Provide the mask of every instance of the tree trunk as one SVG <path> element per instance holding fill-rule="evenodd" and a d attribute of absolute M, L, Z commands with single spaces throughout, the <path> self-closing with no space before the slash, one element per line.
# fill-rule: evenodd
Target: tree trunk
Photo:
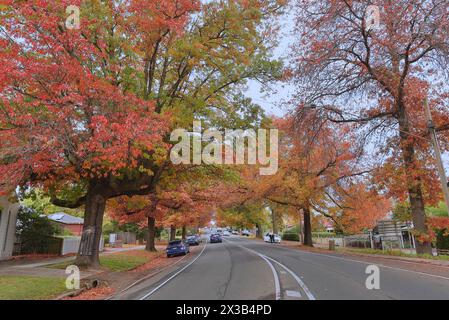
<path fill-rule="evenodd" d="M 272 210 L 272 220 L 273 228 L 272 226 L 273 232 L 274 234 L 278 234 L 278 230 L 277 221 L 276 213 L 272 208 L 271 212 Z"/>
<path fill-rule="evenodd" d="M 102 232 L 103 217 L 107 198 L 96 188 L 89 188 L 86 201 L 85 210 L 83 230 L 79 250 L 75 262 L 76 265 L 90 268 L 100 268 L 99 253 L 99 248 Z"/>
<path fill-rule="evenodd" d="M 410 130 L 408 117 L 406 113 L 405 107 L 400 103 L 398 107 L 399 113 L 399 124 L 400 130 L 401 148 L 407 179 L 407 186 L 411 208 L 411 214 L 415 230 L 420 234 L 428 235 L 428 229 L 426 223 L 425 207 L 422 190 L 422 182 L 420 178 L 415 176 L 414 174 L 416 170 L 415 165 L 415 149 L 409 135 Z M 416 250 L 417 254 L 432 254 L 431 242 L 427 241 L 422 242 L 416 241 Z"/>
<path fill-rule="evenodd" d="M 173 225 L 171 225 L 170 230 L 170 240 L 168 241 L 174 241 L 176 238 L 176 227 Z"/>
<path fill-rule="evenodd" d="M 313 247 L 312 231 L 311 220 L 311 216 L 310 209 L 307 205 L 304 209 L 303 207 L 304 221 L 304 239 L 303 244 L 306 246 Z"/>
<path fill-rule="evenodd" d="M 182 228 L 182 239 L 185 240 L 186 240 L 187 233 L 187 229 L 185 225 L 183 225 Z"/>
<path fill-rule="evenodd" d="M 263 238 L 263 232 L 260 225 L 258 224 L 256 224 L 256 237 L 259 238 Z"/>
<path fill-rule="evenodd" d="M 156 231 L 155 222 L 155 218 L 150 216 L 148 218 L 148 236 L 146 246 L 146 250 L 151 252 L 155 252 L 157 251 L 155 247 L 155 239 Z"/>

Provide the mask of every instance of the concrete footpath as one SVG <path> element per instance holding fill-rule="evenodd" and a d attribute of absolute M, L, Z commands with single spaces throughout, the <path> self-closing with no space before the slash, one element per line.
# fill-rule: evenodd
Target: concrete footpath
<path fill-rule="evenodd" d="M 65 278 L 67 276 L 64 269 L 47 268 L 50 265 L 72 261 L 75 256 L 67 256 L 65 257 L 60 257 L 36 259 L 24 259 L 12 260 L 0 262 L 0 276 L 29 276 L 52 277 L 61 277 Z M 144 250 L 145 246 L 133 246 L 135 247 L 119 248 L 106 248 L 104 252 L 100 255 L 107 255 L 122 252 L 138 250 Z M 81 270 L 81 279 L 82 279 L 104 272 L 104 270 Z"/>

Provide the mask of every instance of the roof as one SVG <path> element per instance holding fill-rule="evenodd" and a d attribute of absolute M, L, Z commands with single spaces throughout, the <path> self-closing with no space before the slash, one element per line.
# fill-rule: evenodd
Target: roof
<path fill-rule="evenodd" d="M 70 215 L 62 212 L 57 213 L 53 214 L 52 214 L 48 216 L 49 219 L 53 221 L 65 224 L 82 224 L 84 223 L 84 219 L 73 216 Z"/>

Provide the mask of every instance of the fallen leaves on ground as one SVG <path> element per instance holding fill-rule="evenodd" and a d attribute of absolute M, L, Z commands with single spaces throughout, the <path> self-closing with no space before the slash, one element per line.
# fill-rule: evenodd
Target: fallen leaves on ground
<path fill-rule="evenodd" d="M 114 289 L 109 287 L 100 287 L 98 288 L 97 288 L 85 291 L 79 295 L 74 297 L 67 297 L 62 300 L 101 300 L 113 294 L 114 293 Z"/>

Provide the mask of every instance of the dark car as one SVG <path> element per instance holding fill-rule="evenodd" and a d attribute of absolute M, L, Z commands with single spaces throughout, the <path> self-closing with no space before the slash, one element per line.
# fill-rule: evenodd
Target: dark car
<path fill-rule="evenodd" d="M 187 237 L 186 242 L 191 246 L 198 246 L 200 244 L 200 240 L 199 236 L 193 235 Z"/>
<path fill-rule="evenodd" d="M 167 257 L 171 257 L 181 255 L 185 255 L 190 252 L 189 248 L 189 244 L 185 241 L 181 240 L 174 240 L 176 241 L 171 241 L 168 245 L 166 249 Z"/>
<path fill-rule="evenodd" d="M 218 234 L 212 234 L 210 237 L 210 243 L 222 243 L 222 239 L 220 235 Z"/>

